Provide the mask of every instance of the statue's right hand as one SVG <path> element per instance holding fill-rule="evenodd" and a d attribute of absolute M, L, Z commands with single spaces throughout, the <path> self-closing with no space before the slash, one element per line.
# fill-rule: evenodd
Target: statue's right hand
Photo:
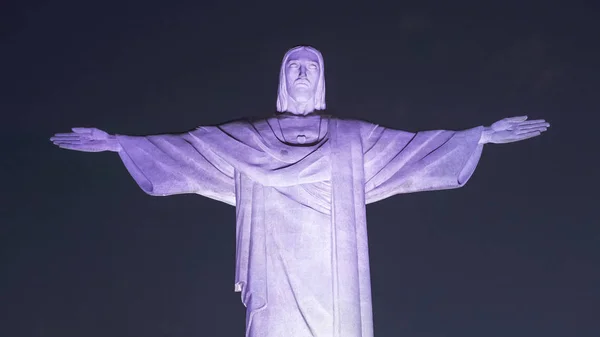
<path fill-rule="evenodd" d="M 86 128 L 78 127 L 76 128 L 72 128 L 73 133 L 58 133 L 49 139 L 53 142 L 53 143 L 61 148 L 65 149 L 88 152 L 97 152 L 108 151 L 119 152 L 121 147 L 116 137 L 96 128 Z"/>

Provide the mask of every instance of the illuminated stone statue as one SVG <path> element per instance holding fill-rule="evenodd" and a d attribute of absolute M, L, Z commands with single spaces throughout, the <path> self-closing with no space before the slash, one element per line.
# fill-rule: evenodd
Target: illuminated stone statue
<path fill-rule="evenodd" d="M 253 337 L 302 337 L 306 336 L 365 337 L 373 336 L 370 279 L 365 205 L 401 193 L 459 188 L 465 184 L 475 169 L 484 144 L 515 142 L 540 135 L 550 125 L 543 120 L 526 121 L 527 117 L 506 118 L 486 127 L 477 127 L 462 131 L 428 131 L 414 133 L 387 128 L 359 120 L 342 120 L 321 113 L 325 108 L 324 62 L 321 53 L 312 47 L 299 46 L 287 52 L 282 61 L 276 116 L 256 121 L 237 121 L 216 126 L 200 127 L 190 132 L 140 137 L 108 134 L 95 128 L 74 128 L 72 133 L 57 134 L 50 139 L 61 148 L 89 152 L 116 151 L 134 179 L 147 194 L 159 196 L 192 192 L 236 206 L 237 249 L 235 290 L 241 292 L 242 301 L 247 308 L 246 335 Z"/>

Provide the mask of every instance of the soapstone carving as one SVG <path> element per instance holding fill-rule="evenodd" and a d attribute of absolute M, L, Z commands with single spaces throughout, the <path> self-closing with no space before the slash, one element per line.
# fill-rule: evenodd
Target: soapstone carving
<path fill-rule="evenodd" d="M 324 64 L 321 52 L 309 46 L 299 46 L 288 51 L 282 60 L 277 101 L 277 115 L 261 120 L 242 120 L 215 126 L 201 126 L 189 132 L 147 136 L 112 135 L 95 128 L 73 128 L 71 133 L 58 133 L 50 139 L 61 148 L 89 152 L 110 151 L 117 152 L 130 174 L 144 192 L 154 196 L 194 193 L 235 206 L 237 235 L 235 290 L 241 293 L 242 302 L 247 307 L 246 337 L 301 337 L 308 336 L 373 337 L 370 279 L 365 205 L 397 194 L 458 188 L 468 181 L 476 167 L 484 144 L 514 142 L 538 136 L 550 126 L 545 120 L 527 120 L 526 116 L 505 118 L 487 127 L 480 126 L 461 131 L 436 130 L 412 133 L 357 120 L 342 120 L 326 114 Z"/>

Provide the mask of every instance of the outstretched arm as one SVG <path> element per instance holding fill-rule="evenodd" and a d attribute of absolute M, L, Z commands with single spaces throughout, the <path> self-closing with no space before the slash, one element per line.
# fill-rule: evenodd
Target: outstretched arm
<path fill-rule="evenodd" d="M 235 195 L 234 172 L 233 167 L 217 156 L 207 146 L 200 146 L 194 141 L 189 133 L 156 135 L 152 136 L 135 136 L 111 135 L 101 130 L 94 128 L 73 128 L 73 133 L 60 133 L 53 136 L 50 140 L 60 147 L 66 149 L 88 152 L 97 152 L 108 151 L 117 152 L 128 171 L 144 192 L 154 196 L 163 196 L 176 194 L 195 193 L 233 205 L 235 204 Z"/>
<path fill-rule="evenodd" d="M 375 130 L 370 138 L 376 143 L 368 149 L 364 156 L 365 164 L 365 188 L 367 203 L 374 202 L 397 194 L 448 189 L 461 187 L 468 181 L 475 168 L 480 157 L 483 146 L 480 141 L 484 128 L 482 126 L 462 131 L 453 131 L 437 130 L 412 133 L 386 128 Z"/>
<path fill-rule="evenodd" d="M 484 143 L 505 143 L 514 142 L 538 136 L 550 126 L 545 120 L 528 121 L 526 116 L 501 119 L 488 127 L 479 127 L 458 132 L 441 130 L 419 132 L 415 134 L 402 131 L 378 127 L 372 130 L 365 142 L 367 149 L 365 156 L 365 186 L 367 202 L 374 202 L 396 194 L 447 189 L 461 187 L 467 182 L 477 165 Z"/>

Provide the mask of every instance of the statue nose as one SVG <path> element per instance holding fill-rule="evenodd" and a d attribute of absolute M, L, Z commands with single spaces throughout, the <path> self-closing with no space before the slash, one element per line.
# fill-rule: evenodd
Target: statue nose
<path fill-rule="evenodd" d="M 300 67 L 299 77 L 302 78 L 306 78 L 306 69 L 303 65 L 302 67 Z"/>

